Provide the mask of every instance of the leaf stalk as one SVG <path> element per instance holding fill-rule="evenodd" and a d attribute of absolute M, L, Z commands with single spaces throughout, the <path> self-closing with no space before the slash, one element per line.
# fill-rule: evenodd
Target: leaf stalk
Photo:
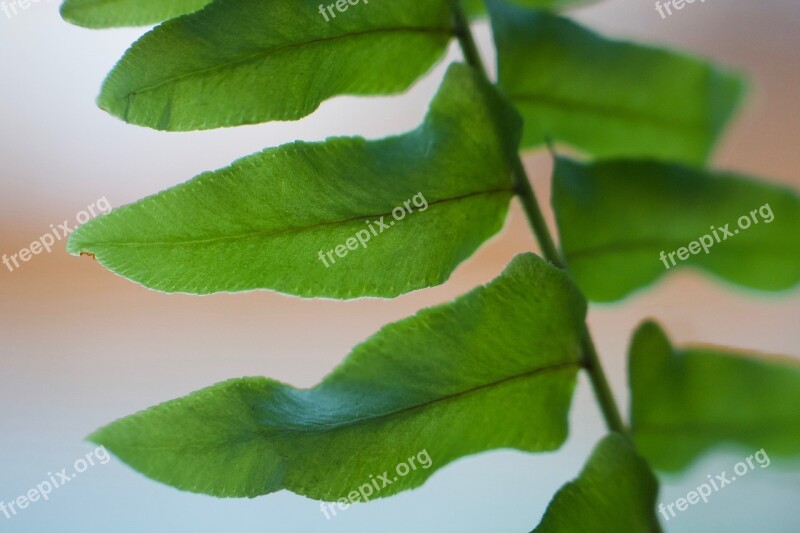
<path fill-rule="evenodd" d="M 541 249 L 543 256 L 554 265 L 563 269 L 565 263 L 555 244 L 548 228 L 521 158 L 517 151 L 511 164 L 516 193 L 520 199 L 530 226 Z M 630 438 L 621 416 L 595 347 L 588 326 L 584 325 L 582 344 L 582 363 L 587 372 L 607 426 L 609 430 Z M 471 66 L 490 82 L 489 78 L 473 36 L 468 20 L 460 4 L 460 0 L 452 0 L 454 31 L 467 64 Z"/>

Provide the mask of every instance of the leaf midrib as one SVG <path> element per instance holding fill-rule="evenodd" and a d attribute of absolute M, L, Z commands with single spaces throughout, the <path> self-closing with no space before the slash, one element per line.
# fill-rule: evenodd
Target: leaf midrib
<path fill-rule="evenodd" d="M 690 423 L 681 422 L 667 423 L 669 422 L 643 423 L 633 425 L 633 432 L 638 435 L 647 436 L 645 435 L 677 434 L 685 436 L 696 436 L 717 438 L 720 432 L 729 433 L 736 437 L 743 428 L 750 431 L 754 429 L 759 432 L 772 431 L 786 433 L 785 424 L 796 422 L 797 418 L 787 412 L 787 416 L 768 419 L 765 422 L 763 418 L 739 420 L 699 419 Z"/>
<path fill-rule="evenodd" d="M 263 427 L 265 424 L 257 419 L 254 420 L 258 426 L 252 434 L 237 434 L 235 441 L 240 444 L 253 441 L 259 438 L 268 439 L 283 435 L 298 434 L 326 433 L 370 423 L 427 408 L 437 404 L 453 400 L 473 394 L 483 390 L 501 386 L 512 381 L 536 377 L 543 374 L 571 369 L 577 370 L 581 368 L 581 360 L 570 360 L 533 369 L 465 390 L 392 411 L 370 416 L 352 419 L 339 423 L 334 423 L 305 428 L 301 427 L 283 428 Z M 137 444 L 138 449 L 156 450 L 193 449 L 202 451 L 216 447 L 226 447 L 230 445 L 231 439 L 224 439 L 220 441 L 211 441 L 201 444 L 195 441 L 190 445 L 174 446 L 149 446 L 145 444 Z"/>
<path fill-rule="evenodd" d="M 576 249 L 567 252 L 568 257 L 583 259 L 588 256 L 594 256 L 629 251 L 640 251 L 650 248 L 674 247 L 663 251 L 671 252 L 683 247 L 688 247 L 689 243 L 696 241 L 699 237 L 692 240 L 671 240 L 667 239 L 661 240 L 657 239 L 645 240 L 620 241 L 612 244 L 606 244 Z M 748 242 L 742 241 L 741 244 L 728 245 L 741 249 L 758 249 L 761 254 L 771 251 L 776 255 L 785 255 L 789 245 L 779 242 Z M 726 241 L 713 244 L 710 250 L 723 245 Z M 732 237 L 726 240 L 733 240 Z"/>
<path fill-rule="evenodd" d="M 226 235 L 201 239 L 166 241 L 130 241 L 120 242 L 104 241 L 85 243 L 81 244 L 81 248 L 90 250 L 94 247 L 100 246 L 182 246 L 211 243 L 211 242 L 239 240 L 259 236 L 267 238 L 294 233 L 299 233 L 323 227 L 343 224 L 368 218 L 386 217 L 391 215 L 391 211 L 385 213 L 360 215 L 345 219 L 317 223 L 308 226 L 287 228 L 274 231 L 259 231 L 234 235 Z M 508 187 L 498 188 L 474 192 L 429 202 L 429 209 L 442 204 L 463 200 L 474 196 L 499 194 L 513 192 L 513 188 L 510 184 Z"/>
<path fill-rule="evenodd" d="M 551 94 L 523 93 L 510 93 L 509 97 L 512 101 L 524 104 L 541 104 L 556 108 L 607 116 L 619 120 L 637 123 L 647 123 L 664 126 L 677 131 L 696 130 L 700 133 L 705 133 L 706 128 L 703 122 L 696 123 L 676 120 L 661 116 L 645 113 L 637 114 L 635 110 L 618 106 L 599 105 L 592 102 L 586 103 L 573 99 L 560 98 Z"/>
<path fill-rule="evenodd" d="M 203 75 L 207 73 L 228 68 L 292 49 L 350 38 L 356 38 L 379 33 L 392 33 L 396 32 L 441 34 L 451 36 L 453 32 L 451 28 L 431 27 L 390 27 L 388 28 L 380 28 L 309 40 L 266 49 L 202 69 L 195 70 L 176 76 L 171 77 L 149 86 L 129 91 L 122 97 L 128 99 L 125 116 L 128 115 L 131 97 L 135 97 L 147 92 L 155 90 L 162 86 L 174 83 L 185 78 Z"/>
<path fill-rule="evenodd" d="M 343 422 L 316 426 L 309 428 L 294 428 L 273 430 L 269 433 L 281 432 L 286 433 L 299 433 L 326 432 L 354 426 L 373 422 L 379 420 L 426 408 L 436 404 L 456 399 L 487 389 L 503 385 L 509 382 L 537 376 L 544 373 L 561 371 L 570 368 L 578 369 L 581 365 L 580 360 L 572 360 L 541 367 L 503 378 L 496 381 L 479 385 L 470 389 L 465 390 L 392 411 L 361 418 L 351 419 Z"/>

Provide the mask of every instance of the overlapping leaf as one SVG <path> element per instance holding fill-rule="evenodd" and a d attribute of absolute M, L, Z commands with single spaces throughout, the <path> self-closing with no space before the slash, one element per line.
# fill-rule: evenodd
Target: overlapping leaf
<path fill-rule="evenodd" d="M 638 455 L 628 440 L 618 434 L 610 434 L 598 444 L 578 478 L 564 486 L 553 498 L 540 524 L 532 533 L 603 532 L 652 533 L 660 530 L 655 514 L 655 503 L 658 491 L 658 483 L 646 462 Z"/>
<path fill-rule="evenodd" d="M 521 126 L 517 115 L 494 89 L 465 65 L 452 65 L 423 125 L 411 133 L 375 142 L 358 138 L 336 139 L 316 144 L 297 143 L 265 151 L 236 162 L 229 168 L 201 175 L 187 183 L 119 209 L 84 225 L 70 236 L 68 250 L 74 254 L 93 254 L 104 267 L 151 288 L 169 292 L 205 293 L 265 288 L 308 297 L 354 298 L 364 296 L 390 297 L 443 282 L 458 264 L 501 228 L 513 190 L 508 162 L 518 143 Z"/>
<path fill-rule="evenodd" d="M 672 347 L 664 332 L 655 323 L 646 323 L 635 333 L 630 350 L 631 421 L 637 447 L 655 468 L 666 470 L 677 470 L 685 467 L 707 450 L 725 443 L 737 443 L 750 452 L 762 449 L 770 456 L 800 456 L 800 362 L 786 358 L 744 353 L 716 347 L 694 347 L 681 350 Z"/>
<path fill-rule="evenodd" d="M 65 20 L 77 25 L 90 28 L 104 28 L 148 25 L 158 23 L 185 14 L 195 12 L 208 4 L 213 0 L 65 0 L 61 8 L 61 13 Z"/>
<path fill-rule="evenodd" d="M 768 291 L 786 290 L 800 282 L 800 197 L 790 189 L 729 173 L 713 173 L 687 167 L 650 161 L 616 160 L 585 164 L 557 157 L 552 196 L 563 250 L 571 272 L 591 301 L 610 301 L 618 299 L 683 266 L 699 267 L 738 285 Z"/>
<path fill-rule="evenodd" d="M 596 157 L 639 157 L 646 156 L 697 163 L 704 162 L 741 96 L 743 87 L 740 79 L 701 60 L 673 52 L 604 38 L 565 18 L 543 11 L 520 8 L 503 2 L 491 1 L 489 6 L 498 54 L 499 83 L 521 112 L 526 123 L 522 147 L 533 147 L 543 144 L 548 138 L 566 143 Z"/>
<path fill-rule="evenodd" d="M 103 28 L 148 25 L 164 21 L 185 14 L 195 12 L 214 0 L 65 0 L 61 11 L 65 19 L 74 24 L 90 28 Z M 591 2 L 593 0 L 508 0 L 517 5 L 550 9 L 560 9 Z M 468 15 L 475 16 L 485 14 L 484 0 L 462 0 L 463 6 Z M 328 2 L 323 1 L 322 5 L 326 8 L 331 5 L 337 16 L 341 13 L 336 7 L 336 2 Z"/>
<path fill-rule="evenodd" d="M 424 73 L 441 57 L 452 34 L 449 0 L 397 0 L 355 5 L 327 22 L 319 10 L 320 2 L 309 0 L 216 0 L 205 9 L 164 23 L 135 43 L 109 75 L 99 98 L 99 106 L 127 122 L 163 130 L 179 131 L 241 125 L 273 120 L 294 120 L 310 114 L 326 99 L 341 94 L 387 94 L 402 91 Z"/>
<path fill-rule="evenodd" d="M 387 496 L 419 485 L 434 472 L 459 457 L 499 447 L 535 451 L 556 449 L 566 438 L 568 409 L 580 358 L 580 342 L 586 304 L 566 274 L 532 254 L 519 255 L 499 278 L 458 299 L 386 327 L 358 347 L 339 368 L 311 390 L 299 390 L 265 378 L 247 378 L 226 382 L 112 423 L 89 437 L 147 476 L 185 490 L 227 497 L 250 497 L 286 489 L 318 499 L 338 500 L 387 471 L 391 482 L 374 496 Z M 425 450 L 432 464 L 398 476 L 397 465 Z"/>

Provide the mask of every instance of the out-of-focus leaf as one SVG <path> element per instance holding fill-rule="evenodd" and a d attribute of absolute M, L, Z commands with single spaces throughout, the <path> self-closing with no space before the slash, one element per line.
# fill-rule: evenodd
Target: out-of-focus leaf
<path fill-rule="evenodd" d="M 336 501 L 387 472 L 389 483 L 372 497 L 385 496 L 421 485 L 433 472 L 459 457 L 497 448 L 513 448 L 531 452 L 556 449 L 566 439 L 568 410 L 580 359 L 580 342 L 586 309 L 585 301 L 565 273 L 532 254 L 519 255 L 497 280 L 458 299 L 386 327 L 356 348 L 341 366 L 311 390 L 299 390 L 262 377 L 228 381 L 115 422 L 93 434 L 89 440 L 102 445 L 143 474 L 180 489 L 226 497 L 251 497 L 285 489 L 317 499 Z M 425 450 L 432 463 L 403 475 L 395 467 Z"/>
<path fill-rule="evenodd" d="M 599 157 L 653 157 L 697 163 L 704 162 L 740 99 L 744 86 L 739 78 L 698 59 L 670 51 L 604 38 L 565 18 L 540 10 L 525 9 L 492 0 L 489 4 L 498 55 L 499 83 L 521 112 L 525 122 L 523 147 L 537 147 L 549 139 L 564 142 L 586 153 Z"/>
<path fill-rule="evenodd" d="M 737 443 L 750 452 L 763 448 L 768 456 L 800 456 L 800 362 L 788 358 L 731 351 L 727 348 L 707 347 L 673 348 L 665 334 L 655 323 L 647 322 L 634 335 L 630 351 L 631 425 L 637 448 L 658 470 L 674 471 L 684 468 L 703 453 L 724 443 Z"/>
<path fill-rule="evenodd" d="M 129 123 L 163 130 L 180 131 L 242 125 L 274 120 L 294 120 L 310 114 L 327 98 L 344 94 L 366 95 L 395 93 L 405 89 L 432 66 L 442 55 L 453 34 L 448 0 L 398 0 L 352 5 L 333 20 L 326 21 L 319 10 L 320 2 L 309 0 L 217 0 L 201 11 L 166 22 L 135 43 L 109 75 L 99 98 L 99 106 Z"/>
<path fill-rule="evenodd" d="M 552 196 L 563 249 L 570 271 L 591 301 L 613 301 L 649 284 L 661 276 L 682 266 L 699 267 L 735 284 L 765 291 L 776 291 L 794 287 L 800 280 L 800 197 L 790 189 L 729 173 L 714 173 L 678 165 L 650 161 L 616 160 L 585 164 L 557 157 Z"/>
<path fill-rule="evenodd" d="M 148 25 L 158 23 L 185 14 L 195 12 L 208 4 L 213 0 L 65 0 L 61 7 L 61 13 L 64 19 L 74 24 L 89 28 L 105 28 Z"/>
<path fill-rule="evenodd" d="M 594 2 L 599 0 L 505 0 L 506 2 L 523 7 L 529 7 L 554 10 L 564 9 Z M 462 6 L 467 14 L 473 17 L 484 15 L 486 13 L 485 0 L 462 0 Z"/>
<path fill-rule="evenodd" d="M 592 533 L 652 533 L 659 530 L 655 510 L 655 504 L 658 491 L 658 483 L 646 462 L 639 456 L 629 442 L 619 434 L 610 434 L 598 444 L 578 478 L 562 487 L 550 503 L 540 525 L 532 533 L 571 533 L 575 532 Z"/>
<path fill-rule="evenodd" d="M 465 65 L 455 64 L 450 69 L 423 125 L 409 134 L 374 142 L 358 138 L 334 139 L 318 144 L 295 143 L 253 155 L 217 172 L 206 173 L 182 185 L 111 212 L 84 225 L 71 235 L 67 249 L 74 254 L 91 254 L 108 269 L 148 287 L 167 292 L 207 293 L 265 288 L 307 297 L 355 298 L 365 296 L 391 297 L 444 282 L 460 262 L 501 228 L 513 192 L 508 161 L 518 145 L 521 126 L 518 115 L 495 89 Z M 338 245 L 346 256 L 335 253 Z"/>

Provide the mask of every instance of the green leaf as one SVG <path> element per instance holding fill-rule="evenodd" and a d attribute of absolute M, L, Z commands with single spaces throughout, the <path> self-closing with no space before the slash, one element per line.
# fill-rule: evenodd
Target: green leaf
<path fill-rule="evenodd" d="M 444 282 L 459 263 L 502 227 L 512 193 L 509 161 L 518 144 L 521 126 L 518 116 L 493 88 L 465 65 L 452 65 L 422 127 L 407 134 L 378 141 L 366 141 L 360 138 L 333 139 L 319 144 L 296 143 L 255 154 L 217 172 L 206 173 L 182 185 L 117 210 L 83 225 L 69 237 L 68 252 L 92 255 L 108 269 L 151 288 L 168 292 L 205 293 L 266 288 L 307 297 L 355 298 L 365 296 L 391 297 Z M 340 245 L 347 256 L 337 256 L 336 247 Z"/>
<path fill-rule="evenodd" d="M 553 201 L 564 254 L 571 272 L 591 301 L 613 301 L 649 284 L 664 274 L 684 266 L 698 267 L 741 286 L 767 291 L 787 290 L 800 282 L 800 197 L 790 189 L 729 173 L 714 173 L 683 166 L 650 161 L 616 160 L 585 164 L 557 157 L 553 188 Z"/>
<path fill-rule="evenodd" d="M 608 532 L 649 533 L 660 531 L 655 513 L 655 505 L 658 492 L 658 483 L 646 462 L 638 455 L 627 439 L 618 434 L 610 434 L 597 445 L 585 467 L 577 479 L 566 484 L 553 498 L 539 526 L 535 529 L 534 533 Z"/>
<path fill-rule="evenodd" d="M 544 11 L 528 10 L 492 0 L 489 5 L 498 55 L 499 83 L 521 112 L 526 123 L 522 147 L 531 148 L 543 144 L 548 138 L 566 143 L 590 155 L 600 157 L 640 157 L 645 156 L 697 163 L 704 162 L 743 94 L 743 84 L 739 78 L 696 58 L 670 51 L 604 38 L 566 19 Z"/>
<path fill-rule="evenodd" d="M 665 334 L 654 322 L 642 325 L 634 335 L 630 352 L 631 422 L 637 448 L 658 470 L 675 471 L 684 468 L 705 452 L 724 443 L 737 443 L 752 452 L 763 448 L 769 457 L 800 456 L 800 362 L 783 357 L 738 352 L 716 347 L 692 347 L 682 350 L 673 348 Z"/>
<path fill-rule="evenodd" d="M 180 489 L 226 497 L 252 497 L 284 489 L 317 499 L 336 501 L 388 471 L 391 482 L 372 497 L 386 496 L 421 485 L 434 471 L 463 456 L 497 448 L 512 448 L 531 452 L 556 449 L 565 441 L 569 406 L 580 359 L 580 340 L 586 309 L 585 301 L 564 272 L 530 253 L 516 258 L 499 278 L 452 302 L 426 311 L 386 327 L 356 348 L 341 366 L 314 388 L 303 391 L 265 378 L 246 378 L 225 382 L 112 423 L 89 437 L 143 474 Z M 397 465 L 425 451 L 433 463 L 393 479 Z"/>
<path fill-rule="evenodd" d="M 61 13 L 64 19 L 71 23 L 88 28 L 106 28 L 149 25 L 157 23 L 182 15 L 198 11 L 213 0 L 65 0 L 61 7 Z"/>
<path fill-rule="evenodd" d="M 594 2 L 595 0 L 505 0 L 506 2 L 523 7 L 557 10 L 578 6 Z M 486 12 L 485 0 L 462 0 L 462 6 L 467 14 L 473 17 L 484 15 Z"/>
<path fill-rule="evenodd" d="M 319 10 L 320 3 L 315 0 L 217 0 L 202 11 L 166 22 L 135 43 L 109 75 L 99 98 L 99 105 L 112 114 L 130 123 L 162 130 L 181 131 L 250 124 L 273 120 L 295 120 L 310 114 L 327 98 L 344 94 L 364 95 L 396 93 L 406 89 L 442 56 L 452 34 L 449 0 L 396 0 L 352 5 L 335 19 L 326 22 Z"/>

